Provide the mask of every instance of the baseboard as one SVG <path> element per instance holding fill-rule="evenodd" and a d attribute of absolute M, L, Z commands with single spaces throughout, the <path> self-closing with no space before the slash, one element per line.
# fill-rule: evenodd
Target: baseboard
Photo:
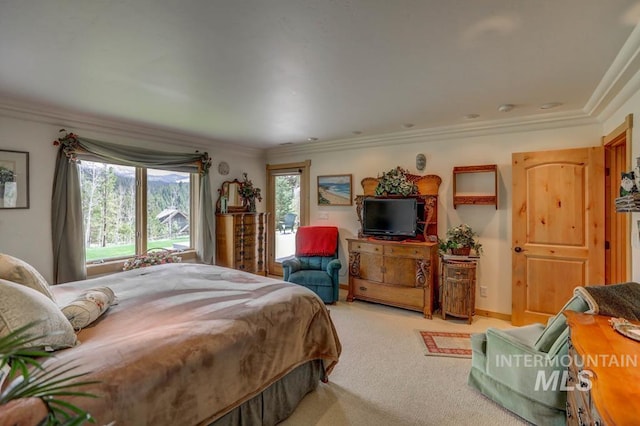
<path fill-rule="evenodd" d="M 475 315 L 499 319 L 506 321 L 511 322 L 511 314 L 507 314 L 496 312 L 480 309 L 475 308 Z M 340 289 L 343 290 L 348 291 L 348 284 L 340 284 Z"/>
<path fill-rule="evenodd" d="M 475 315 L 483 316 L 493 318 L 495 318 L 511 322 L 511 314 L 507 314 L 496 312 L 485 310 L 475 308 Z"/>

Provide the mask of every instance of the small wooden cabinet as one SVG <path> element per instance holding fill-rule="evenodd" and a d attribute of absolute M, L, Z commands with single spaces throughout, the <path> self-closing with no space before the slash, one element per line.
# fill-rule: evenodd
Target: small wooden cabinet
<path fill-rule="evenodd" d="M 360 238 L 358 239 L 348 239 L 349 259 L 349 288 L 347 301 L 351 302 L 356 299 L 374 302 L 422 312 L 426 318 L 431 318 L 434 310 L 434 294 L 437 294 L 435 275 L 437 260 L 437 243 L 427 242 L 398 242 Z"/>
<path fill-rule="evenodd" d="M 268 213 L 243 212 L 237 213 L 216 214 L 216 265 L 223 266 L 261 275 L 267 275 L 267 235 Z"/>
<path fill-rule="evenodd" d="M 568 425 L 638 425 L 637 405 L 640 392 L 640 370 L 637 365 L 640 354 L 639 343 L 616 332 L 608 323 L 609 317 L 569 311 L 564 311 L 570 329 L 569 342 L 567 390 L 566 417 Z"/>
<path fill-rule="evenodd" d="M 471 323 L 475 310 L 475 295 L 476 279 L 477 259 L 473 258 L 458 256 L 443 256 L 441 259 L 441 308 L 443 320 L 447 314 L 457 317 L 467 318 L 469 323 Z"/>

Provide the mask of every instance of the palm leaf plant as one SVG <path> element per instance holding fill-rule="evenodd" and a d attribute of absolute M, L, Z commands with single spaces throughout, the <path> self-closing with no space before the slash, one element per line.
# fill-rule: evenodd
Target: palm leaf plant
<path fill-rule="evenodd" d="M 41 360 L 52 356 L 51 353 L 35 348 L 28 347 L 28 344 L 45 336 L 33 336 L 29 331 L 36 323 L 30 323 L 0 338 L 0 405 L 22 398 L 38 398 L 45 404 L 47 411 L 47 416 L 41 424 L 49 426 L 58 425 L 73 426 L 82 424 L 87 421 L 95 423 L 91 415 L 84 410 L 59 398 L 71 396 L 95 398 L 97 395 L 77 390 L 81 387 L 97 383 L 97 381 L 85 381 L 73 382 L 88 373 L 70 373 L 78 367 L 60 365 L 49 369 L 42 366 Z M 9 383 L 6 387 L 2 387 L 3 379 Z"/>

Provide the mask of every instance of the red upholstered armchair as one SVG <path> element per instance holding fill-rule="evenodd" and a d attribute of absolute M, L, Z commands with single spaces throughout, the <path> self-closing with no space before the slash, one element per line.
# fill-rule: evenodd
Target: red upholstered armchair
<path fill-rule="evenodd" d="M 339 239 L 337 227 L 327 226 L 304 226 L 298 228 L 296 235 L 296 253 L 294 258 L 288 259 L 282 263 L 284 275 L 284 280 L 290 282 L 305 286 L 315 292 L 326 303 L 333 303 L 338 300 L 339 288 L 339 282 L 338 273 L 342 265 L 338 257 L 338 246 Z"/>

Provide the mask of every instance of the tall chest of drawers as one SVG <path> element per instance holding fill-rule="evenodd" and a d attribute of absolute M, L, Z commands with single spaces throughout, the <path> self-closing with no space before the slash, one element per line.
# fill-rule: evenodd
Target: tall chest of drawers
<path fill-rule="evenodd" d="M 268 271 L 267 264 L 267 235 L 268 213 L 243 212 L 237 213 L 216 214 L 216 265 L 223 266 L 261 275 L 267 275 Z"/>

